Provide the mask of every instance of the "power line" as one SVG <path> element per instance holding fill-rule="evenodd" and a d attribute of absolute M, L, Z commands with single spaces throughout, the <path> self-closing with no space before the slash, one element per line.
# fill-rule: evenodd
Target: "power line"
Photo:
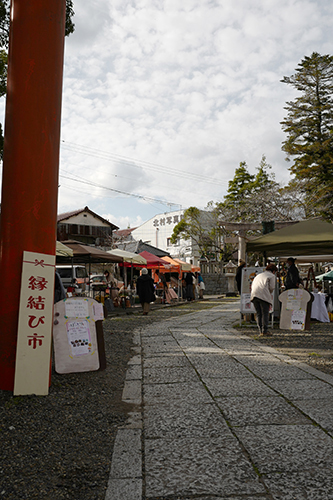
<path fill-rule="evenodd" d="M 62 147 L 80 154 L 91 156 L 103 159 L 107 161 L 122 163 L 135 168 L 152 170 L 162 172 L 184 178 L 188 179 L 191 178 L 197 181 L 215 184 L 219 184 L 225 186 L 227 182 L 214 178 L 205 178 L 198 174 L 191 173 L 165 166 L 142 160 L 140 160 L 113 153 L 102 151 L 98 149 L 85 146 L 63 140 L 62 141 Z"/>
<path fill-rule="evenodd" d="M 75 178 L 75 177 L 79 177 L 73 174 L 69 174 L 74 176 L 74 177 L 69 177 L 65 175 L 61 174 L 59 176 L 63 178 L 84 184 L 103 189 L 131 197 L 133 197 L 144 200 L 145 201 L 151 202 L 155 202 L 168 206 L 177 206 L 180 204 L 165 201 L 146 196 L 130 193 L 119 190 L 98 184 L 83 178 Z"/>

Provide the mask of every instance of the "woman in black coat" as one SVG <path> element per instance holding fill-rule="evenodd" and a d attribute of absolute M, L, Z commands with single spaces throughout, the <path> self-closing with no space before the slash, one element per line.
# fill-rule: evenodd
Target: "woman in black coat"
<path fill-rule="evenodd" d="M 287 275 L 285 281 L 285 290 L 292 289 L 296 288 L 303 287 L 303 281 L 300 277 L 299 272 L 295 264 L 295 259 L 291 257 L 287 259 L 287 269 L 288 267 Z"/>
<path fill-rule="evenodd" d="M 141 274 L 137 280 L 137 284 L 136 284 L 138 296 L 143 309 L 143 315 L 147 315 L 150 309 L 150 303 L 155 300 L 155 293 L 154 282 L 152 278 L 148 275 L 148 271 L 146 268 L 142 268 Z"/>
<path fill-rule="evenodd" d="M 186 297 L 187 301 L 191 301 L 194 300 L 193 289 L 193 274 L 192 272 L 188 272 L 186 275 L 185 279 L 186 287 Z"/>

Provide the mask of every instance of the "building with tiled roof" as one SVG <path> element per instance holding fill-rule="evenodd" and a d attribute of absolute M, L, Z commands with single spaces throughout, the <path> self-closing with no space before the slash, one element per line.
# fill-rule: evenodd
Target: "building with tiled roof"
<path fill-rule="evenodd" d="M 75 240 L 87 244 L 111 248 L 113 239 L 113 232 L 119 229 L 117 226 L 95 213 L 86 206 L 85 208 L 65 213 L 59 214 L 57 218 L 57 237 L 58 241 Z"/>

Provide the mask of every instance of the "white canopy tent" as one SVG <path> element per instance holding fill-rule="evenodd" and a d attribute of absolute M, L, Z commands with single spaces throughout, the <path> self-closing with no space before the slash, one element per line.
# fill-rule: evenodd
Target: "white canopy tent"
<path fill-rule="evenodd" d="M 56 241 L 56 256 L 71 257 L 73 257 L 73 250 L 67 246 L 62 243 L 58 241 Z"/>
<path fill-rule="evenodd" d="M 124 262 L 130 263 L 131 264 L 146 265 L 147 263 L 146 259 L 140 255 L 138 254 L 119 249 L 112 249 L 114 250 L 110 250 L 106 253 L 110 253 L 110 254 L 115 256 L 122 257 Z"/>
<path fill-rule="evenodd" d="M 124 267 L 124 283 L 125 289 L 127 286 L 127 272 L 125 272 L 125 267 L 131 267 L 131 282 L 133 279 L 133 266 L 143 267 L 147 265 L 147 261 L 145 258 L 138 254 L 120 249 L 113 249 L 106 252 L 116 257 L 121 257 L 123 260 L 123 264 L 119 264 Z"/>

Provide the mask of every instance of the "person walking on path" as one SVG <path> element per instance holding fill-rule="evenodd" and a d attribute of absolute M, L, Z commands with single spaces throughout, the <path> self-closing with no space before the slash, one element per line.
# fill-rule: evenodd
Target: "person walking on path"
<path fill-rule="evenodd" d="M 204 281 L 200 273 L 201 272 L 197 272 L 197 278 L 199 294 L 199 299 L 203 299 L 203 295 L 205 288 L 205 286 Z"/>
<path fill-rule="evenodd" d="M 285 281 L 285 290 L 296 288 L 303 287 L 303 282 L 301 278 L 300 277 L 298 269 L 295 264 L 295 259 L 291 257 L 287 259 L 287 275 Z"/>
<path fill-rule="evenodd" d="M 189 301 L 194 300 L 193 289 L 193 273 L 191 272 L 187 272 L 185 279 L 186 287 L 186 297 L 187 301 Z"/>
<path fill-rule="evenodd" d="M 156 270 L 155 273 L 154 283 L 156 284 L 161 283 L 163 287 L 163 302 L 165 302 L 168 288 L 167 282 L 165 277 L 164 273 L 158 271 L 160 270 Z"/>
<path fill-rule="evenodd" d="M 148 315 L 150 308 L 150 303 L 155 300 L 155 296 L 154 281 L 148 274 L 147 268 L 143 268 L 140 275 L 137 280 L 137 291 L 139 298 L 141 304 L 143 309 L 143 315 Z"/>
<path fill-rule="evenodd" d="M 237 288 L 239 295 L 241 295 L 241 287 L 242 275 L 242 271 L 246 264 L 246 263 L 244 260 L 240 259 L 239 262 L 239 266 L 237 267 L 235 279 L 236 280 Z"/>
<path fill-rule="evenodd" d="M 276 279 L 275 274 L 278 268 L 273 264 L 267 264 L 265 271 L 257 275 L 252 282 L 251 294 L 251 298 L 257 314 L 257 323 L 261 335 L 266 336 L 272 335 L 268 332 L 269 316 L 269 309 L 273 302 L 272 294 L 275 288 L 275 281 Z"/>

